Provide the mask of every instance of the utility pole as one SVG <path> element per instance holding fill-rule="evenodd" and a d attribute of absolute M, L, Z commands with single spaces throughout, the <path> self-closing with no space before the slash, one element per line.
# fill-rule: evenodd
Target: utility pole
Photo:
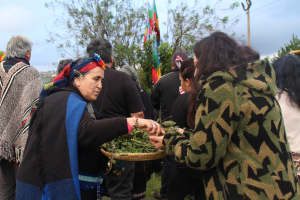
<path fill-rule="evenodd" d="M 251 0 L 246 0 L 247 6 L 247 7 L 246 9 L 243 3 L 241 3 L 244 10 L 245 12 L 246 10 L 247 18 L 247 27 L 248 31 L 247 29 L 248 32 L 247 36 L 248 42 L 248 46 L 251 47 L 250 34 L 250 14 L 249 10 L 251 6 L 252 5 Z"/>

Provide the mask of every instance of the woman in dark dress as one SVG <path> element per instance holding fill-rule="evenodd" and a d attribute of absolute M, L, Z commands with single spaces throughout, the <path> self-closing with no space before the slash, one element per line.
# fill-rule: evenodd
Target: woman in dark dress
<path fill-rule="evenodd" d="M 189 194 L 190 196 L 190 200 L 195 199 L 205 199 L 205 193 L 203 184 L 203 180 L 202 171 L 190 168 L 186 164 L 178 163 L 176 161 L 176 166 L 173 174 L 170 180 L 167 191 L 167 198 L 171 200 L 175 199 L 182 200 Z M 173 105 L 171 114 L 172 116 L 172 121 L 176 122 L 176 125 L 183 129 L 184 128 L 192 129 L 194 127 L 190 127 L 187 122 L 188 120 L 188 114 L 190 107 L 190 96 L 192 87 L 195 87 L 194 74 L 195 68 L 193 59 L 191 59 L 183 62 L 180 68 L 180 77 L 182 89 L 186 92 L 180 95 L 177 99 Z"/>
<path fill-rule="evenodd" d="M 29 128 L 29 134 L 23 160 L 20 165 L 17 177 L 17 184 L 16 199 L 20 200 L 43 199 L 62 199 L 66 200 L 87 199 L 99 199 L 95 190 L 100 183 L 98 179 L 99 171 L 103 162 L 100 157 L 89 157 L 90 148 L 94 147 L 97 152 L 92 156 L 100 155 L 99 149 L 100 145 L 117 137 L 131 132 L 132 128 L 138 127 L 150 133 L 161 132 L 161 126 L 152 120 L 139 119 L 133 118 L 119 118 L 96 120 L 102 117 L 94 111 L 90 102 L 95 100 L 101 91 L 104 74 L 105 65 L 101 58 L 95 54 L 95 57 L 85 58 L 74 61 L 65 67 L 63 71 L 50 83 L 45 86 L 41 93 L 39 103 L 32 116 Z M 86 189 L 91 189 L 92 193 L 85 193 Z"/>

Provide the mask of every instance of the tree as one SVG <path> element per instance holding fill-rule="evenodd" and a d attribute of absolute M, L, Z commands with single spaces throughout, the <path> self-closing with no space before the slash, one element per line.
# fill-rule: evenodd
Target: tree
<path fill-rule="evenodd" d="M 140 65 L 140 73 L 141 85 L 146 89 L 149 94 L 152 89 L 152 67 L 154 66 L 153 53 L 154 38 L 153 38 L 145 42 L 144 43 L 144 48 L 137 47 L 137 54 L 138 62 Z"/>
<path fill-rule="evenodd" d="M 50 32 L 50 38 L 47 42 L 61 41 L 57 48 L 63 58 L 67 54 L 74 58 L 86 55 L 85 51 L 88 44 L 93 38 L 104 38 L 110 41 L 114 48 L 114 57 L 116 66 L 127 64 L 132 65 L 136 64 L 136 46 L 140 45 L 142 39 L 144 24 L 144 13 L 146 13 L 146 9 L 142 7 L 132 7 L 132 0 L 56 0 L 53 2 L 44 4 L 48 8 L 52 8 L 54 12 L 58 7 L 64 11 L 61 15 L 57 15 L 58 19 L 54 22 L 55 27 L 66 31 L 64 32 Z"/>
<path fill-rule="evenodd" d="M 294 33 L 291 41 L 290 39 L 290 43 L 286 44 L 284 44 L 284 47 L 280 47 L 280 50 L 278 50 L 278 55 L 273 57 L 272 61 L 273 61 L 284 55 L 288 54 L 289 53 L 293 50 L 300 50 L 300 40 L 296 37 L 298 36 L 294 36 Z M 295 54 L 299 57 L 300 59 L 300 55 L 299 54 Z"/>
<path fill-rule="evenodd" d="M 145 24 L 146 4 L 142 6 L 133 6 L 133 0 L 54 0 L 54 2 L 46 3 L 46 7 L 58 13 L 54 31 L 49 31 L 50 37 L 47 42 L 55 42 L 59 41 L 58 50 L 63 58 L 67 54 L 73 58 L 86 56 L 86 47 L 91 40 L 95 38 L 103 38 L 107 39 L 112 43 L 114 52 L 114 66 L 121 67 L 126 64 L 132 66 L 141 65 L 141 78 L 143 86 L 149 89 L 152 89 L 152 82 L 151 69 L 153 65 L 152 54 L 154 48 L 148 45 L 153 44 L 154 40 L 147 42 L 144 50 L 143 47 L 143 39 Z M 168 15 L 167 20 L 164 24 L 167 26 L 167 32 L 164 36 L 164 44 L 161 38 L 162 45 L 158 47 L 158 51 L 161 63 L 161 69 L 162 75 L 170 72 L 171 66 L 171 59 L 174 52 L 179 51 L 185 51 L 191 58 L 193 55 L 193 47 L 196 42 L 206 36 L 213 31 L 220 30 L 227 32 L 238 22 L 238 18 L 221 17 L 217 14 L 217 7 L 221 0 L 215 0 L 214 6 L 210 6 L 210 0 L 206 1 L 207 5 L 202 6 L 199 0 L 190 1 L 186 0 L 167 0 L 167 11 Z M 239 3 L 234 3 L 228 7 L 221 10 L 232 10 L 239 6 Z"/>
<path fill-rule="evenodd" d="M 158 47 L 158 52 L 160 59 L 161 64 L 160 66 L 161 70 L 161 74 L 162 76 L 170 72 L 171 70 L 171 63 L 172 57 L 174 53 L 172 48 L 170 44 L 167 42 L 163 43 Z"/>
<path fill-rule="evenodd" d="M 205 37 L 211 33 L 215 31 L 221 31 L 225 32 L 230 33 L 231 28 L 238 22 L 238 18 L 236 17 L 230 20 L 228 16 L 221 18 L 216 14 L 217 7 L 221 0 L 217 0 L 213 7 L 209 5 L 210 1 L 206 1 L 207 5 L 203 7 L 199 0 L 195 0 L 193 4 L 189 1 L 185 0 L 177 1 L 177 4 L 175 8 L 170 8 L 170 6 L 174 4 L 174 0 L 168 0 L 167 6 L 168 8 L 168 16 L 167 21 L 163 24 L 167 26 L 167 32 L 164 36 L 165 40 L 170 42 L 174 52 L 178 51 L 182 51 L 186 52 L 190 56 L 192 56 L 192 50 L 195 43 Z M 232 10 L 238 7 L 239 3 L 235 2 L 227 8 L 221 10 Z"/>

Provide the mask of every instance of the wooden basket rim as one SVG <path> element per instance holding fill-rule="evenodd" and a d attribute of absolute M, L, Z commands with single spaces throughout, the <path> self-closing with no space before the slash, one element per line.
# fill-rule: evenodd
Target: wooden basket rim
<path fill-rule="evenodd" d="M 113 159 L 119 160 L 132 161 L 143 161 L 154 160 L 162 158 L 166 156 L 167 155 L 165 151 L 163 150 L 159 151 L 150 153 L 114 153 L 113 155 Z M 101 147 L 101 152 L 107 157 L 111 158 L 111 156 L 112 154 L 106 151 L 102 148 Z"/>

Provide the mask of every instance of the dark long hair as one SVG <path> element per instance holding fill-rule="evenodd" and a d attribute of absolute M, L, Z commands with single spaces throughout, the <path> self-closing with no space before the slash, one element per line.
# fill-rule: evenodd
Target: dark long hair
<path fill-rule="evenodd" d="M 192 59 L 188 59 L 190 60 L 187 60 L 183 62 L 181 67 L 180 70 L 180 74 L 183 79 L 189 79 L 191 81 L 195 80 L 194 79 L 194 73 L 195 69 L 194 64 L 194 60 Z"/>
<path fill-rule="evenodd" d="M 196 87 L 196 83 L 194 75 L 195 70 L 194 61 L 193 59 L 190 59 L 183 62 L 181 67 L 180 70 L 180 75 L 184 80 L 189 79 L 191 83 L 192 88 Z M 193 128 L 194 126 L 194 118 L 191 119 L 190 115 L 188 115 L 187 122 L 190 128 Z M 191 112 L 192 107 L 191 106 L 189 112 Z"/>
<path fill-rule="evenodd" d="M 296 102 L 297 107 L 300 108 L 300 60 L 298 56 L 288 54 L 281 57 L 273 62 L 273 67 L 275 71 L 276 77 L 276 85 L 280 90 L 280 94 L 284 91 L 288 93 L 289 98 L 291 105 L 295 105 Z"/>
<path fill-rule="evenodd" d="M 206 77 L 217 71 L 224 71 L 231 67 L 235 66 L 255 60 L 259 59 L 259 54 L 255 51 L 249 47 L 244 46 L 240 46 L 235 40 L 226 34 L 222 32 L 214 32 L 209 36 L 201 40 L 195 44 L 194 49 L 194 54 L 197 59 L 197 62 L 195 66 L 197 70 L 195 77 L 197 84 L 196 86 L 192 88 L 191 97 L 191 108 L 188 116 L 189 120 L 189 123 L 194 123 L 195 119 L 196 109 L 196 102 L 197 96 L 202 87 L 198 82 L 200 79 L 200 77 Z"/>

